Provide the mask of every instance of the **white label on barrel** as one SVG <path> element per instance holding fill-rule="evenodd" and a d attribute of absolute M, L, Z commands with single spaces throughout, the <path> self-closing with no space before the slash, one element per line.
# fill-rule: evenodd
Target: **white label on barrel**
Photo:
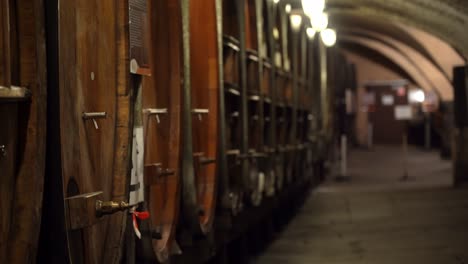
<path fill-rule="evenodd" d="M 132 168 L 131 177 L 131 186 L 135 186 L 133 190 L 130 193 L 130 204 L 135 205 L 144 201 L 144 155 L 143 132 L 143 127 L 139 126 L 134 128 L 133 135 L 132 163 L 133 164 Z"/>

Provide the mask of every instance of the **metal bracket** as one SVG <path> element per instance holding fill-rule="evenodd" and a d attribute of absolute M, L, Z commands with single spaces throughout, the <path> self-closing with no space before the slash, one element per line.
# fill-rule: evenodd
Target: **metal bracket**
<path fill-rule="evenodd" d="M 105 112 L 83 112 L 82 117 L 85 120 L 92 120 L 95 128 L 97 131 L 99 128 L 98 124 L 96 120 L 97 119 L 102 119 L 107 118 L 107 113 Z"/>
<path fill-rule="evenodd" d="M 206 155 L 202 152 L 198 152 L 200 153 L 195 153 L 193 154 L 195 162 L 196 162 L 201 165 L 205 166 L 216 162 L 216 159 L 214 158 L 210 158 L 203 156 Z"/>
<path fill-rule="evenodd" d="M 147 116 L 152 116 L 154 115 L 158 124 L 160 123 L 160 120 L 159 115 L 164 114 L 168 114 L 168 109 L 166 108 L 145 108 L 147 109 L 143 109 L 143 113 L 149 115 Z"/>
<path fill-rule="evenodd" d="M 249 100 L 254 101 L 260 101 L 260 96 L 258 95 L 250 95 L 248 98 Z"/>
<path fill-rule="evenodd" d="M 160 163 L 155 163 L 153 164 L 145 165 L 145 172 L 144 170 L 145 179 L 144 181 L 146 186 L 148 186 L 159 183 L 160 179 L 165 177 L 174 175 L 176 171 L 167 168 L 165 169 L 162 168 L 162 164 Z"/>
<path fill-rule="evenodd" d="M 227 47 L 236 52 L 239 52 L 240 50 L 238 46 L 232 43 L 228 42 L 225 42 L 223 43 L 225 47 Z"/>
<path fill-rule="evenodd" d="M 205 114 L 205 115 L 209 114 L 209 109 L 192 109 L 192 113 L 195 114 L 199 115 L 198 116 L 199 121 L 202 121 L 202 115 Z"/>
<path fill-rule="evenodd" d="M 202 165 L 206 165 L 211 164 L 216 162 L 216 159 L 215 158 L 201 157 L 199 159 L 199 163 Z"/>
<path fill-rule="evenodd" d="M 230 116 L 232 118 L 239 118 L 240 115 L 238 111 L 235 111 L 231 113 Z"/>

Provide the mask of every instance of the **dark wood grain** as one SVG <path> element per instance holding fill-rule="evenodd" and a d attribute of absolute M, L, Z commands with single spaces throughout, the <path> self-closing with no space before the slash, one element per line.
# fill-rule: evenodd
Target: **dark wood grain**
<path fill-rule="evenodd" d="M 2 121 L 2 128 L 0 131 L 0 145 L 4 146 L 6 155 L 0 154 L 0 166 L 1 170 L 0 185 L 0 256 L 6 256 L 7 252 L 7 243 L 10 230 L 12 217 L 11 214 L 13 212 L 12 208 L 14 204 L 14 199 L 15 175 L 17 147 L 17 140 L 18 110 L 16 105 L 0 105 L 0 118 Z"/>
<path fill-rule="evenodd" d="M 201 0 L 190 3 L 190 17 L 191 71 L 192 109 L 207 109 L 210 113 L 200 116 L 194 113 L 192 123 L 193 128 L 192 133 L 193 150 L 195 158 L 195 171 L 198 200 L 200 207 L 204 212 L 199 218 L 202 231 L 205 233 L 209 231 L 213 222 L 216 205 L 217 183 L 216 166 L 216 162 L 202 164 L 202 159 L 216 159 L 217 155 L 218 129 L 218 100 L 219 88 L 218 56 L 215 0 Z"/>
<path fill-rule="evenodd" d="M 176 1 L 159 1 L 151 3 L 150 8 L 152 25 L 151 34 L 150 64 L 152 71 L 152 77 L 143 77 L 142 86 L 142 109 L 149 108 L 167 109 L 167 114 L 159 115 L 159 124 L 155 116 L 143 115 L 145 150 L 145 167 L 154 164 L 160 164 L 160 169 L 173 171 L 170 175 L 162 176 L 157 173 L 144 177 L 160 178 L 146 187 L 146 198 L 151 217 L 151 227 L 154 231 L 159 228 L 162 232 L 162 239 L 152 240 L 152 247 L 159 261 L 166 261 L 171 252 L 175 237 L 175 231 L 179 216 L 180 190 L 180 169 L 181 105 L 181 34 L 180 3 Z"/>
<path fill-rule="evenodd" d="M 0 72 L 0 84 L 8 86 L 15 85 L 27 87 L 32 93 L 31 101 L 15 105 L 1 106 L 2 121 L 6 124 L 5 129 L 0 134 L 0 140 L 7 138 L 6 176 L 2 173 L 2 187 L 10 188 L 2 191 L 2 195 L 9 201 L 10 205 L 4 208 L 2 203 L 2 215 L 8 217 L 9 227 L 1 226 L 0 251 L 1 256 L 6 256 L 6 261 L 13 263 L 32 263 L 35 259 L 39 229 L 42 200 L 42 190 L 44 174 L 45 156 L 45 141 L 46 79 L 44 25 L 43 4 L 41 0 L 28 1 L 24 0 L 2 2 L 2 21 L 0 25 L 2 46 L 5 50 L 0 58 L 0 62 L 3 66 Z M 6 31 L 4 16 L 9 17 L 10 32 Z M 3 184 L 5 179 L 8 183 L 5 187 Z M 10 210 L 4 215 L 4 209 Z M 5 246 L 5 235 L 7 235 L 7 242 Z M 6 222 L 2 218 L 2 225 Z M 1 164 L 2 169 L 5 164 Z"/>
<path fill-rule="evenodd" d="M 125 2 L 87 0 L 78 2 L 60 1 L 59 26 L 60 102 L 60 111 L 62 154 L 62 170 L 65 198 L 78 194 L 102 191 L 101 199 L 105 201 L 114 200 L 119 201 L 126 200 L 126 186 L 129 166 L 128 157 L 130 104 L 129 103 L 128 84 L 129 72 L 125 69 L 128 64 L 128 51 L 125 38 L 128 21 L 122 13 Z M 115 215 L 102 217 L 96 225 L 69 234 L 70 247 L 70 257 L 76 261 L 81 260 L 87 263 L 96 263 L 118 261 L 120 255 L 119 251 L 122 241 L 124 216 L 120 213 Z M 84 120 L 82 116 L 84 112 L 106 112 L 108 116 L 96 120 L 99 128 L 95 128 L 92 120 Z M 77 190 L 70 191 L 75 184 Z"/>
<path fill-rule="evenodd" d="M 17 135 L 17 105 L 0 105 L 0 117 L 3 129 L 0 132 L 0 145 L 5 148 L 6 157 L 2 154 L 0 157 L 0 167 L 2 171 L 0 179 L 0 256 L 6 256 L 7 252 L 7 244 L 10 227 L 11 214 L 11 209 L 13 205 L 13 192 L 15 180 L 15 163 Z M 4 51 L 0 53 L 0 85 L 9 86 L 11 76 L 9 68 L 9 56 L 10 52 L 9 45 L 10 36 L 7 30 L 9 8 L 8 7 L 8 1 L 2 1 L 0 4 L 1 7 L 0 12 L 0 50 Z"/>

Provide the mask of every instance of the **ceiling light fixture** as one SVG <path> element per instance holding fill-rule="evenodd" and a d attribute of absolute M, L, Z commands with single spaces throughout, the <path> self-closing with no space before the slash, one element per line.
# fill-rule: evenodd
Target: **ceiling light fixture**
<path fill-rule="evenodd" d="M 308 16 L 311 17 L 317 14 L 323 13 L 323 12 L 325 8 L 325 0 L 302 0 L 302 5 L 304 13 Z"/>
<path fill-rule="evenodd" d="M 316 31 L 311 27 L 310 27 L 306 29 L 306 32 L 309 39 L 313 39 L 316 33 Z"/>
<path fill-rule="evenodd" d="M 299 31 L 302 21 L 302 16 L 297 14 L 294 14 L 290 16 L 290 20 L 292 28 L 295 31 Z"/>
<path fill-rule="evenodd" d="M 329 20 L 328 19 L 328 14 L 324 13 L 320 13 L 318 14 L 314 14 L 314 15 L 310 17 L 312 27 L 318 32 L 319 32 L 326 29 L 328 25 Z"/>
<path fill-rule="evenodd" d="M 335 45 L 337 37 L 336 35 L 336 31 L 332 29 L 327 28 L 320 33 L 322 41 L 327 47 L 331 47 Z"/>

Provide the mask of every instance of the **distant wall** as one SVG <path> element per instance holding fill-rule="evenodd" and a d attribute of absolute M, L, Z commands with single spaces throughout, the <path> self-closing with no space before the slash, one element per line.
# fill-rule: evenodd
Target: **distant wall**
<path fill-rule="evenodd" d="M 363 145 L 363 146 L 367 144 L 368 128 L 368 113 L 362 107 L 362 99 L 365 92 L 364 88 L 364 84 L 366 81 L 389 80 L 404 79 L 404 77 L 397 73 L 389 69 L 366 58 L 351 52 L 343 51 L 343 53 L 346 57 L 349 62 L 356 65 L 356 76 L 358 85 L 357 94 L 357 106 L 355 130 L 356 132 L 356 139 L 359 145 Z"/>

